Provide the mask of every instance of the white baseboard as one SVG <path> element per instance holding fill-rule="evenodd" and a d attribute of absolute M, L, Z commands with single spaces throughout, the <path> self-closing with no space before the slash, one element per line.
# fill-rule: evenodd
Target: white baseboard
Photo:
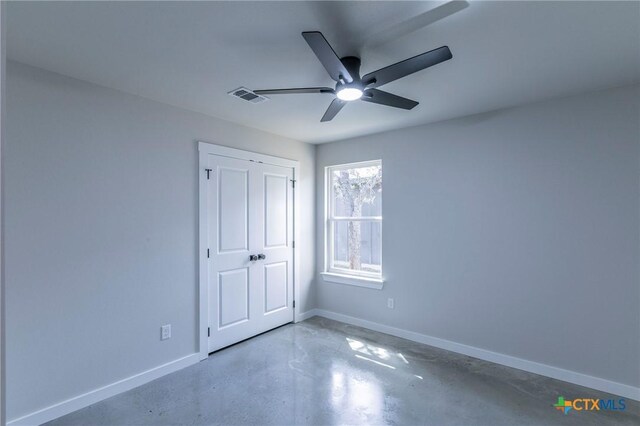
<path fill-rule="evenodd" d="M 310 310 L 296 315 L 295 319 L 295 323 L 303 321 L 317 315 L 316 309 L 312 309 Z"/>
<path fill-rule="evenodd" d="M 409 340 L 443 349 L 510 367 L 590 388 L 635 400 L 640 400 L 640 388 L 564 369 L 474 347 L 418 333 L 397 328 L 358 318 L 321 309 L 315 309 L 304 314 L 313 312 L 315 315 L 384 333 Z"/>
<path fill-rule="evenodd" d="M 12 420 L 7 423 L 8 426 L 39 425 L 90 405 L 110 397 L 142 385 L 163 376 L 199 362 L 199 354 L 195 353 L 159 366 L 127 378 L 63 401 L 40 410 Z"/>

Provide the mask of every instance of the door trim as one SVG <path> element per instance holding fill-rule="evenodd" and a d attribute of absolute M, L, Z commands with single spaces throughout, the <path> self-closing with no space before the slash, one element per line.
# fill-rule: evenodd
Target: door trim
<path fill-rule="evenodd" d="M 198 233 L 199 237 L 198 249 L 199 261 L 199 277 L 198 281 L 199 307 L 198 333 L 199 349 L 198 349 L 200 360 L 208 359 L 208 325 L 209 321 L 208 290 L 209 271 L 207 253 L 207 237 L 208 233 L 207 210 L 207 173 L 206 168 L 208 155 L 214 155 L 264 163 L 293 169 L 293 179 L 297 180 L 300 175 L 300 165 L 299 161 L 272 156 L 228 147 L 198 140 L 199 160 L 199 229 Z M 299 271 L 299 258 L 294 247 L 293 258 L 293 301 L 300 294 Z M 299 210 L 298 197 L 294 188 L 293 195 L 293 226 L 294 241 L 299 245 L 301 240 L 297 224 L 299 220 Z M 294 314 L 292 321 L 296 322 L 302 319 L 300 312 L 300 302 L 293 308 Z"/>

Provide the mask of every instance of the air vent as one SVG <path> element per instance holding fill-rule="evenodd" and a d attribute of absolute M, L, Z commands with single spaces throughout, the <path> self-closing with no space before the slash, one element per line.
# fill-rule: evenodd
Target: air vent
<path fill-rule="evenodd" d="M 244 87 L 239 88 L 234 90 L 228 93 L 230 95 L 249 102 L 255 104 L 264 102 L 268 100 L 266 97 L 256 94 L 252 91 Z"/>

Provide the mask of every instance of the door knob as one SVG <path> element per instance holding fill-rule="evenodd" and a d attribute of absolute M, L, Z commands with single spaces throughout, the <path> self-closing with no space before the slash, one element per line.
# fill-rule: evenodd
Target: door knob
<path fill-rule="evenodd" d="M 260 254 L 256 257 L 258 257 L 258 259 L 262 260 L 266 259 L 266 255 L 264 254 Z"/>
<path fill-rule="evenodd" d="M 250 255 L 249 258 L 250 261 L 257 261 L 259 257 L 260 256 L 254 255 Z"/>

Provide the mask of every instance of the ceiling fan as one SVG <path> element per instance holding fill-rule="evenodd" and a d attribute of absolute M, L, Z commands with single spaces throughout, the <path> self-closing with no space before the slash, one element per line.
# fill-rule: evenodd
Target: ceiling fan
<path fill-rule="evenodd" d="M 337 114 L 348 102 L 358 100 L 409 110 L 417 106 L 418 102 L 377 89 L 378 87 L 450 59 L 452 54 L 448 47 L 444 46 L 421 54 L 369 73 L 361 77 L 360 72 L 361 61 L 359 57 L 350 56 L 339 58 L 321 32 L 314 31 L 301 33 L 304 38 L 327 71 L 331 78 L 337 82 L 335 88 L 325 87 L 255 90 L 254 92 L 261 95 L 276 94 L 326 93 L 337 96 L 331 103 L 320 121 L 325 122 L 332 120 Z"/>

